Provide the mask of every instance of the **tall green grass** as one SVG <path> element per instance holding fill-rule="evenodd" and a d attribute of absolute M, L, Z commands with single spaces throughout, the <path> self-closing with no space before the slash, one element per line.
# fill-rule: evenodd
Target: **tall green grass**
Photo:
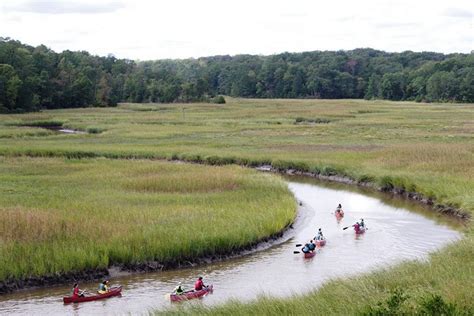
<path fill-rule="evenodd" d="M 401 102 L 346 100 L 259 100 L 226 98 L 226 105 L 202 104 L 123 104 L 116 108 L 95 108 L 46 111 L 39 113 L 0 116 L 0 155 L 12 157 L 7 164 L 24 160 L 14 157 L 29 156 L 45 162 L 41 157 L 156 159 L 180 160 L 215 165 L 238 164 L 248 166 L 267 164 L 283 169 L 290 168 L 325 175 L 343 175 L 361 182 L 372 182 L 385 189 L 395 187 L 418 192 L 441 203 L 459 208 L 471 215 L 474 211 L 474 146 L 473 104 L 427 104 Z M 307 314 L 319 313 L 353 314 L 365 311 L 366 307 L 385 300 L 396 287 L 405 287 L 414 304 L 428 295 L 440 294 L 449 303 L 454 303 L 466 309 L 472 308 L 472 253 L 474 236 L 471 222 L 467 222 L 463 240 L 433 256 L 429 262 L 404 264 L 400 267 L 354 280 L 332 282 L 317 292 L 287 300 L 266 299 L 249 305 L 239 304 L 205 312 L 220 313 L 268 314 L 272 313 Z M 95 264 L 106 265 L 112 260 L 120 262 L 146 259 L 155 256 L 137 245 L 146 245 L 150 235 L 159 244 L 154 227 L 163 227 L 166 236 L 173 234 L 159 222 L 131 238 L 115 237 L 116 227 L 130 227 L 136 211 L 144 209 L 138 196 L 164 195 L 158 201 L 164 205 L 184 203 L 189 195 L 195 196 L 192 206 L 203 196 L 199 185 L 181 182 L 183 192 L 175 194 L 176 186 L 150 183 L 147 177 L 138 177 L 122 182 L 123 197 L 111 192 L 120 202 L 117 206 L 113 199 L 104 202 L 92 192 L 86 197 L 94 200 L 94 209 L 118 208 L 126 224 L 114 219 L 111 225 L 100 225 L 96 220 L 90 225 L 106 232 L 109 248 L 94 249 Z M 244 190 L 252 199 L 243 199 L 255 213 L 274 206 L 252 195 L 266 180 L 245 191 L 243 187 L 220 180 L 227 191 L 211 190 L 213 210 L 218 213 L 228 205 L 238 205 L 227 195 Z M 59 210 L 69 209 L 68 215 L 87 214 L 98 213 L 87 208 L 74 209 L 81 204 L 60 195 L 62 190 L 39 192 L 26 200 L 27 205 L 1 202 L 0 206 L 12 210 L 36 205 L 46 196 L 61 196 L 66 202 L 59 207 L 53 203 L 46 209 L 62 214 Z M 39 131 L 29 127 L 17 127 L 32 121 L 59 121 L 74 129 L 85 130 L 89 127 L 102 130 L 100 134 L 66 135 Z M 219 228 L 222 235 L 207 233 L 216 252 L 241 240 L 224 219 Z M 166 244 L 158 247 L 161 258 L 174 258 L 180 255 Z M 2 180 L 0 187 L 4 190 L 0 196 L 25 196 L 2 185 Z M 35 192 L 37 180 L 24 178 L 25 185 Z M 172 211 L 160 217 L 163 222 L 173 221 Z M 194 254 L 191 246 L 183 242 L 183 253 Z M 18 267 L 27 273 L 43 265 Z M 94 219 L 109 221 L 111 210 L 107 216 L 94 215 Z M 135 162 L 125 161 L 122 169 L 127 170 Z M 324 118 L 329 123 L 317 124 L 316 118 Z M 91 231 L 89 240 L 96 240 L 96 230 Z M 117 162 L 101 162 L 104 168 Z M 70 257 L 83 257 L 81 253 L 71 253 Z M 11 178 L 18 182 L 22 177 L 15 174 Z M 22 248 L 9 243 L 12 250 Z M 22 214 L 29 214 L 30 208 L 25 208 Z M 155 217 L 142 216 L 151 222 Z M 54 165 L 62 159 L 51 159 Z M 100 247 L 91 241 L 89 247 Z M 121 205 L 129 205 L 128 213 Z M 64 230 L 73 229 L 65 223 Z M 59 249 L 66 246 L 57 241 Z M 170 177 L 169 182 L 180 181 Z M 197 213 L 204 218 L 209 215 Z M 12 260 L 8 265 L 15 266 Z"/>
<path fill-rule="evenodd" d="M 284 183 L 276 177 L 235 166 L 217 167 L 146 161 L 88 160 L 66 160 L 62 158 L 4 158 L 0 159 L 0 236 L 0 280 L 39 276 L 95 268 L 103 268 L 113 264 L 129 265 L 154 260 L 164 263 L 178 262 L 204 256 L 222 254 L 238 249 L 280 231 L 291 222 L 295 214 L 295 203 Z"/>

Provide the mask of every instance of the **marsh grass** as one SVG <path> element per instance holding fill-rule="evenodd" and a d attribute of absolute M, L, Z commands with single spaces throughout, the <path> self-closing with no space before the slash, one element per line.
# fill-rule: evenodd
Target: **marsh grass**
<path fill-rule="evenodd" d="M 23 120 L 19 122 L 12 122 L 7 125 L 14 126 L 21 126 L 40 127 L 45 127 L 43 128 L 50 127 L 61 127 L 64 123 L 63 121 L 53 120 L 37 120 L 31 119 L 33 120 Z"/>
<path fill-rule="evenodd" d="M 210 104 L 122 104 L 116 108 L 93 108 L 58 110 L 35 113 L 0 116 L 0 154 L 18 156 L 89 158 L 93 157 L 184 160 L 215 165 L 236 164 L 251 166 L 273 163 L 277 166 L 298 164 L 300 167 L 327 175 L 342 174 L 355 179 L 370 180 L 376 183 L 400 185 L 406 188 L 416 188 L 420 193 L 434 197 L 441 203 L 456 205 L 471 213 L 474 205 L 472 194 L 466 194 L 474 185 L 473 141 L 474 127 L 470 118 L 474 115 L 474 107 L 470 104 L 461 105 L 427 104 L 404 102 L 346 100 L 261 100 L 228 98 L 225 106 Z M 13 126 L 33 122 L 60 122 L 71 128 L 90 132 L 82 135 L 62 135 Z M 330 124 L 294 124 L 297 117 L 304 122 L 318 118 L 330 120 Z"/>
<path fill-rule="evenodd" d="M 262 174 L 235 166 L 215 167 L 144 161 L 78 160 L 66 160 L 62 158 L 5 158 L 0 158 L 0 238 L 0 280 L 38 276 L 81 270 L 88 268 L 102 268 L 114 264 L 131 264 L 155 260 L 165 263 L 189 260 L 208 255 L 222 254 L 238 249 L 279 231 L 291 222 L 295 214 L 295 203 L 284 183 L 276 177 Z"/>
<path fill-rule="evenodd" d="M 471 215 L 474 211 L 474 123 L 474 105 L 428 104 L 404 102 L 347 100 L 263 100 L 226 98 L 226 105 L 204 104 L 122 104 L 116 108 L 98 108 L 55 110 L 36 113 L 0 116 L 0 154 L 9 158 L 0 165 L 21 165 L 9 176 L 16 186 L 0 184 L 2 190 L 0 206 L 10 214 L 20 209 L 21 218 L 38 210 L 54 212 L 65 222 L 64 231 L 72 229 L 68 221 L 76 215 L 75 222 L 88 227 L 86 237 L 77 232 L 78 248 L 73 251 L 68 244 L 45 233 L 38 233 L 59 247 L 15 242 L 2 243 L 2 253 L 13 254 L 1 263 L 9 269 L 4 275 L 20 275 L 92 266 L 104 266 L 112 262 L 131 262 L 153 258 L 168 260 L 196 255 L 204 250 L 214 252 L 232 248 L 261 236 L 253 230 L 255 223 L 268 223 L 257 230 L 263 234 L 278 230 L 288 221 L 288 212 L 272 225 L 265 216 L 270 208 L 285 213 L 291 202 L 288 196 L 279 204 L 272 204 L 286 189 L 271 189 L 260 198 L 266 179 L 238 182 L 223 175 L 218 189 L 209 183 L 209 192 L 203 193 L 200 187 L 207 187 L 191 177 L 187 181 L 169 176 L 164 184 L 150 183 L 146 174 L 138 175 L 134 161 L 104 162 L 97 158 L 146 159 L 165 159 L 219 165 L 237 164 L 245 166 L 271 165 L 281 169 L 289 168 L 326 175 L 343 175 L 361 182 L 373 182 L 386 189 L 396 187 L 418 192 L 441 203 L 459 208 Z M 433 255 L 429 262 L 407 263 L 395 268 L 354 279 L 333 281 L 314 293 L 285 300 L 262 299 L 251 304 L 234 303 L 220 308 L 197 312 L 224 314 L 330 314 L 358 314 L 386 299 L 396 287 L 404 288 L 414 304 L 427 295 L 440 294 L 445 301 L 472 311 L 472 264 L 474 235 L 471 222 L 467 221 L 463 240 Z M 92 163 L 83 158 L 92 158 L 101 168 L 95 168 L 87 190 L 80 187 L 66 195 L 74 187 L 46 190 L 52 183 L 45 184 L 40 181 L 52 181 L 53 166 L 58 165 L 63 172 L 73 173 L 80 165 Z M 33 134 L 31 129 L 18 127 L 18 122 L 59 121 L 74 129 L 86 130 L 90 126 L 107 131 L 99 134 L 73 135 Z M 205 233 L 194 231 L 192 235 L 198 248 L 186 241 L 180 243 L 169 223 L 187 228 L 193 220 L 209 221 L 211 214 L 218 214 L 222 220 Z M 113 179 L 113 187 L 94 177 L 116 173 L 107 170 L 118 164 L 123 172 L 130 170 L 135 176 Z M 46 165 L 47 174 L 34 179 L 21 173 L 22 168 L 33 173 L 46 167 L 37 165 L 33 168 L 22 156 L 29 156 Z M 330 120 L 330 124 L 295 124 L 295 118 L 324 118 Z M 20 258 L 26 254 L 38 262 L 37 253 L 44 257 L 58 258 L 33 265 Z M 18 220 L 19 227 L 33 221 L 47 221 L 33 218 Z M 246 202 L 243 216 L 235 207 Z M 134 228 L 138 225 L 144 226 L 139 235 Z M 156 211 L 151 205 L 165 205 Z M 54 227 L 62 222 L 50 221 Z M 48 160 L 41 157 L 61 157 Z M 271 180 L 269 185 L 280 187 Z M 180 165 L 174 168 L 193 168 Z M 240 220 L 233 226 L 233 218 Z M 105 242 L 96 242 L 100 236 Z M 21 241 L 28 236 L 19 235 Z"/>

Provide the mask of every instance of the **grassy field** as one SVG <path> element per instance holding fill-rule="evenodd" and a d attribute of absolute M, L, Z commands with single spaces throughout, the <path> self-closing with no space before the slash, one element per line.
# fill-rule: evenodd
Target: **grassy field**
<path fill-rule="evenodd" d="M 18 158 L 0 157 L 0 281 L 96 268 L 105 268 L 111 264 L 130 264 L 156 260 L 162 263 L 190 260 L 204 256 L 226 253 L 278 232 L 292 221 L 296 208 L 294 200 L 283 182 L 276 177 L 236 166 L 214 167 L 163 162 L 111 160 L 101 159 L 79 160 L 67 160 L 63 158 Z"/>
<path fill-rule="evenodd" d="M 382 186 L 396 186 L 421 193 L 441 203 L 459 208 L 471 215 L 474 211 L 474 106 L 470 104 L 422 104 L 418 103 L 350 100 L 253 100 L 228 98 L 226 105 L 192 104 L 123 104 L 116 108 L 59 110 L 19 115 L 0 115 L 0 153 L 12 163 L 20 156 L 36 157 L 31 161 L 49 156 L 76 158 L 155 158 L 178 159 L 216 165 L 233 163 L 250 166 L 267 163 L 283 168 L 290 167 L 312 171 L 325 175 L 344 175 L 360 181 L 370 181 Z M 330 298 L 340 295 L 346 303 L 339 308 L 347 308 L 348 313 L 360 312 L 368 305 L 388 298 L 393 290 L 399 286 L 405 287 L 414 302 L 431 293 L 441 294 L 446 300 L 464 308 L 472 307 L 472 270 L 474 234 L 470 221 L 464 230 L 465 239 L 433 256 L 429 263 L 406 264 L 384 273 L 376 273 L 357 280 L 336 281 L 305 297 L 277 301 L 271 300 L 248 305 L 235 304 L 211 311 L 225 314 L 242 311 L 256 311 L 268 314 L 279 312 L 311 313 L 313 306 L 329 313 L 337 302 L 329 303 Z M 78 135 L 66 135 L 24 125 L 41 125 L 53 123 L 89 132 Z M 113 160 L 105 160 L 104 168 Z M 121 162 L 128 166 L 130 161 Z M 148 187 L 140 182 L 140 187 Z"/>
<path fill-rule="evenodd" d="M 9 155 L 95 157 L 177 158 L 194 161 L 206 161 L 211 164 L 239 162 L 245 164 L 272 162 L 277 166 L 300 166 L 326 174 L 346 174 L 356 179 L 382 181 L 388 180 L 396 185 L 416 190 L 441 202 L 473 211 L 474 195 L 470 194 L 474 185 L 474 140 L 473 105 L 443 104 L 425 104 L 401 102 L 346 100 L 261 100 L 229 99 L 226 105 L 195 104 L 189 105 L 147 105 L 123 104 L 117 108 L 60 110 L 20 115 L 1 115 L 0 120 L 0 154 Z M 81 135 L 66 135 L 23 125 L 44 124 L 50 122 L 85 131 L 101 132 Z M 316 123 L 321 119 L 330 123 Z"/>

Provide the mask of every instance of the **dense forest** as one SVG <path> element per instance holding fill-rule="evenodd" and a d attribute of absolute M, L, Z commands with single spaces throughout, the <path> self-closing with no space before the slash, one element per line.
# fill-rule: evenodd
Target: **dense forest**
<path fill-rule="evenodd" d="M 285 53 L 268 56 L 247 55 L 206 57 L 195 59 L 146 61 L 140 62 L 117 58 L 111 55 L 104 57 L 94 56 L 84 51 L 77 52 L 67 51 L 57 53 L 43 45 L 36 47 L 29 46 L 8 38 L 0 38 L 0 112 L 16 112 L 31 111 L 48 108 L 61 108 L 95 106 L 113 106 L 120 102 L 177 102 L 208 101 L 216 95 L 263 98 L 355 98 L 422 101 L 474 102 L 474 54 L 444 54 L 428 52 L 417 53 L 409 51 L 401 53 L 391 53 L 370 49 L 357 49 L 349 51 L 318 51 L 299 53 Z"/>

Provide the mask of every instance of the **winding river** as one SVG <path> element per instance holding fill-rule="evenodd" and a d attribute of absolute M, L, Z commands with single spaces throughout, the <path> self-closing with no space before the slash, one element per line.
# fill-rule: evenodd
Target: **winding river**
<path fill-rule="evenodd" d="M 329 184 L 307 179 L 288 178 L 290 189 L 301 204 L 296 222 L 283 238 L 268 248 L 242 257 L 187 269 L 143 274 L 131 274 L 117 275 L 110 281 L 114 284 L 123 284 L 123 296 L 88 303 L 64 305 L 61 298 L 70 292 L 70 287 L 59 286 L 45 289 L 27 290 L 0 296 L 0 314 L 75 314 L 79 315 L 100 314 L 134 314 L 174 307 L 166 296 L 179 281 L 190 288 L 197 276 L 202 275 L 205 282 L 214 284 L 214 293 L 199 300 L 195 300 L 183 304 L 204 304 L 209 305 L 222 303 L 231 298 L 246 301 L 263 294 L 280 297 L 307 292 L 320 286 L 329 279 L 348 277 L 393 265 L 405 260 L 426 260 L 427 254 L 460 238 L 460 234 L 451 228 L 457 224 L 438 219 L 418 205 L 384 195 L 336 184 Z M 313 259 L 303 259 L 302 254 L 294 254 L 296 243 L 303 243 L 311 238 L 321 226 L 328 242 Z M 368 228 L 366 234 L 356 237 L 353 230 L 341 228 L 351 225 L 363 217 Z M 336 220 L 333 211 L 339 202 L 347 213 L 339 224 Z M 95 289 L 96 283 L 82 283 L 80 288 Z"/>

